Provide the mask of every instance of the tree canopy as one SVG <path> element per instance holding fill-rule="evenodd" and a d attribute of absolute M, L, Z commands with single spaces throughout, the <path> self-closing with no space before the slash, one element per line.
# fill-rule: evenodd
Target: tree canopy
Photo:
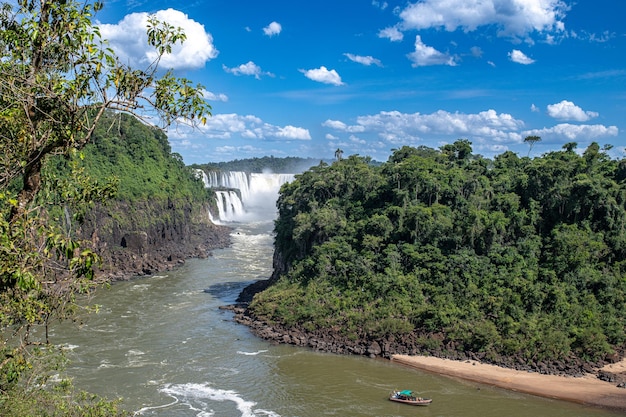
<path fill-rule="evenodd" d="M 533 159 L 506 152 L 491 160 L 472 155 L 470 143 L 463 140 L 437 150 L 423 147 L 397 149 L 382 166 L 373 166 L 367 159 L 355 156 L 311 168 L 283 187 L 278 201 L 279 216 L 275 226 L 279 279 L 265 291 L 256 295 L 250 307 L 254 315 L 282 324 L 316 328 L 340 329 L 346 336 L 368 340 L 391 335 L 414 333 L 445 336 L 422 339 L 425 346 L 441 345 L 451 340 L 458 349 L 496 356 L 517 356 L 527 360 L 580 358 L 595 361 L 625 345 L 626 332 L 626 161 L 611 160 L 594 142 L 580 156 L 568 148 Z"/>

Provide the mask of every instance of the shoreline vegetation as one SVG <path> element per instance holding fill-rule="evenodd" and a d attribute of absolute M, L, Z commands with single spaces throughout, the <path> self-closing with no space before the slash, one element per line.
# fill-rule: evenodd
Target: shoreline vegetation
<path fill-rule="evenodd" d="M 428 356 L 458 361 L 453 368 L 442 368 L 435 372 L 452 375 L 466 362 L 474 373 L 479 363 L 503 367 L 520 376 L 499 382 L 503 387 L 590 404 L 626 410 L 626 372 L 609 370 L 626 357 L 626 279 L 626 204 L 626 160 L 612 160 L 606 152 L 610 147 L 592 143 L 581 153 L 573 142 L 556 151 L 531 159 L 507 151 L 492 160 L 473 154 L 470 141 L 461 140 L 438 149 L 403 147 L 394 151 L 387 162 L 375 164 L 368 158 L 355 155 L 311 168 L 281 188 L 275 231 L 274 271 L 266 287 L 252 296 L 236 321 L 247 325 L 263 339 L 341 354 L 352 354 L 391 359 L 395 355 Z M 600 388 L 594 395 L 579 387 L 549 395 L 548 390 L 564 381 L 582 381 L 596 378 Z M 511 387 L 511 382 L 531 376 L 538 378 L 527 388 Z M 559 383 L 543 382 L 557 376 Z"/>
<path fill-rule="evenodd" d="M 381 347 L 385 346 L 395 352 L 404 350 L 398 345 L 393 347 L 386 342 L 375 343 L 362 340 L 349 340 L 320 329 L 316 332 L 308 332 L 302 329 L 287 328 L 276 323 L 271 324 L 253 315 L 247 307 L 251 297 L 268 285 L 268 281 L 260 280 L 244 289 L 237 304 L 221 307 L 234 313 L 234 321 L 249 328 L 253 334 L 272 343 L 281 344 L 289 344 L 324 352 L 339 354 L 352 354 L 387 359 L 396 364 L 443 376 L 460 379 L 522 393 L 621 412 L 626 410 L 626 389 L 614 379 L 602 378 L 602 375 L 610 375 L 622 381 L 626 375 L 626 357 L 613 363 L 604 362 L 600 367 L 585 367 L 586 372 L 570 374 L 556 374 L 544 373 L 538 369 L 521 370 L 488 363 L 475 358 L 456 359 L 434 356 L 428 352 L 405 354 L 372 350 L 373 344 Z"/>
<path fill-rule="evenodd" d="M 546 375 L 535 372 L 525 372 L 501 367 L 472 360 L 460 361 L 427 356 L 399 355 L 392 355 L 391 361 L 406 366 L 423 371 L 493 386 L 500 388 L 533 395 L 577 403 L 582 405 L 598 407 L 619 411 L 626 411 L 626 391 L 612 383 L 604 381 L 591 374 L 587 374 L 582 377 L 575 377 L 551 375 Z M 601 370 L 614 373 L 621 373 L 626 372 L 626 358 L 620 362 L 606 365 Z"/>
<path fill-rule="evenodd" d="M 615 363 L 605 363 L 602 367 L 577 375 L 543 373 L 536 370 L 521 370 L 488 363 L 475 359 L 453 359 L 423 354 L 405 354 L 380 352 L 380 355 L 368 354 L 371 348 L 364 348 L 366 341 L 352 341 L 348 344 L 336 335 L 307 333 L 299 329 L 288 329 L 276 324 L 270 324 L 249 314 L 246 301 L 240 299 L 237 304 L 220 307 L 234 312 L 234 321 L 249 328 L 253 334 L 272 343 L 281 344 L 290 344 L 310 349 L 342 355 L 353 354 L 386 359 L 399 365 L 447 377 L 478 383 L 516 392 L 620 412 L 626 412 L 626 389 L 614 381 L 609 381 L 600 377 L 603 373 L 619 377 L 626 376 L 626 357 Z M 251 293 L 267 285 L 267 281 L 259 281 L 242 291 L 243 299 L 250 297 Z"/>

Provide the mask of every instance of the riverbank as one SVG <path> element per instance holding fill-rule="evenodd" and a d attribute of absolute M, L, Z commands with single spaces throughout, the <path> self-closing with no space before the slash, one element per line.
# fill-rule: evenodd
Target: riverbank
<path fill-rule="evenodd" d="M 623 348 L 603 360 L 591 363 L 572 356 L 565 361 L 533 361 L 526 363 L 521 357 L 500 357 L 490 363 L 483 361 L 484 355 L 459 350 L 451 343 L 446 344 L 446 350 L 436 349 L 424 349 L 418 339 L 426 337 L 442 337 L 436 334 L 412 334 L 384 337 L 377 340 L 351 339 L 333 329 L 306 329 L 301 326 L 286 326 L 276 323 L 270 323 L 252 314 L 248 308 L 248 304 L 255 294 L 270 285 L 270 280 L 260 280 L 244 289 L 236 302 L 240 304 L 222 307 L 234 311 L 234 321 L 246 326 L 257 336 L 271 342 L 294 345 L 331 353 L 361 355 L 386 358 L 398 363 L 438 374 L 460 378 L 529 394 L 622 411 L 626 411 L 626 355 Z"/>
<path fill-rule="evenodd" d="M 392 355 L 391 360 L 400 364 L 425 371 L 498 387 L 519 392 L 592 406 L 622 411 L 626 411 L 626 389 L 617 387 L 614 383 L 607 382 L 600 379 L 595 375 L 587 374 L 581 377 L 570 377 L 551 375 L 545 375 L 534 372 L 527 372 L 504 368 L 471 360 L 465 361 L 458 361 L 427 356 L 399 355 Z M 602 370 L 613 373 L 626 373 L 626 358 L 620 362 L 606 365 Z"/>
<path fill-rule="evenodd" d="M 413 334 L 402 337 L 389 337 L 377 341 L 349 339 L 330 329 L 307 330 L 296 326 L 285 327 L 275 323 L 268 323 L 249 313 L 245 299 L 248 295 L 244 290 L 242 304 L 222 307 L 234 311 L 234 321 L 249 327 L 253 334 L 271 342 L 294 345 L 331 353 L 361 355 L 386 358 L 400 364 L 435 373 L 495 386 L 505 389 L 597 407 L 626 411 L 626 359 L 622 351 L 609 361 L 593 364 L 578 361 L 573 368 L 563 364 L 554 368 L 552 364 L 540 363 L 529 365 L 511 366 L 515 358 L 501 358 L 503 362 L 496 365 L 483 362 L 480 355 L 460 352 L 452 359 L 439 351 L 423 351 L 419 349 Z M 260 288 L 249 288 L 251 294 Z"/>

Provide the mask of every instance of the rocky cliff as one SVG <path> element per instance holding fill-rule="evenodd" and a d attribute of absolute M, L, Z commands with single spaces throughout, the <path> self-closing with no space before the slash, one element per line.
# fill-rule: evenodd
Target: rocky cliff
<path fill-rule="evenodd" d="M 135 202 L 131 204 L 118 201 L 103 205 L 96 206 L 86 217 L 78 232 L 78 236 L 83 240 L 102 257 L 103 263 L 96 271 L 96 278 L 104 280 L 121 280 L 140 275 L 149 275 L 161 271 L 168 270 L 190 258 L 209 256 L 212 249 L 227 247 L 230 242 L 230 228 L 213 224 L 209 218 L 207 208 L 197 202 L 168 200 Z"/>

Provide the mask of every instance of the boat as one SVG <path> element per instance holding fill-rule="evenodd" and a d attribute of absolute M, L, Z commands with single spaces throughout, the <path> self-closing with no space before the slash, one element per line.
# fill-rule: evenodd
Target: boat
<path fill-rule="evenodd" d="M 407 404 L 409 405 L 424 406 L 428 405 L 432 403 L 432 399 L 420 397 L 416 395 L 413 391 L 407 390 L 401 391 L 395 391 L 390 394 L 389 399 L 391 401 Z"/>

